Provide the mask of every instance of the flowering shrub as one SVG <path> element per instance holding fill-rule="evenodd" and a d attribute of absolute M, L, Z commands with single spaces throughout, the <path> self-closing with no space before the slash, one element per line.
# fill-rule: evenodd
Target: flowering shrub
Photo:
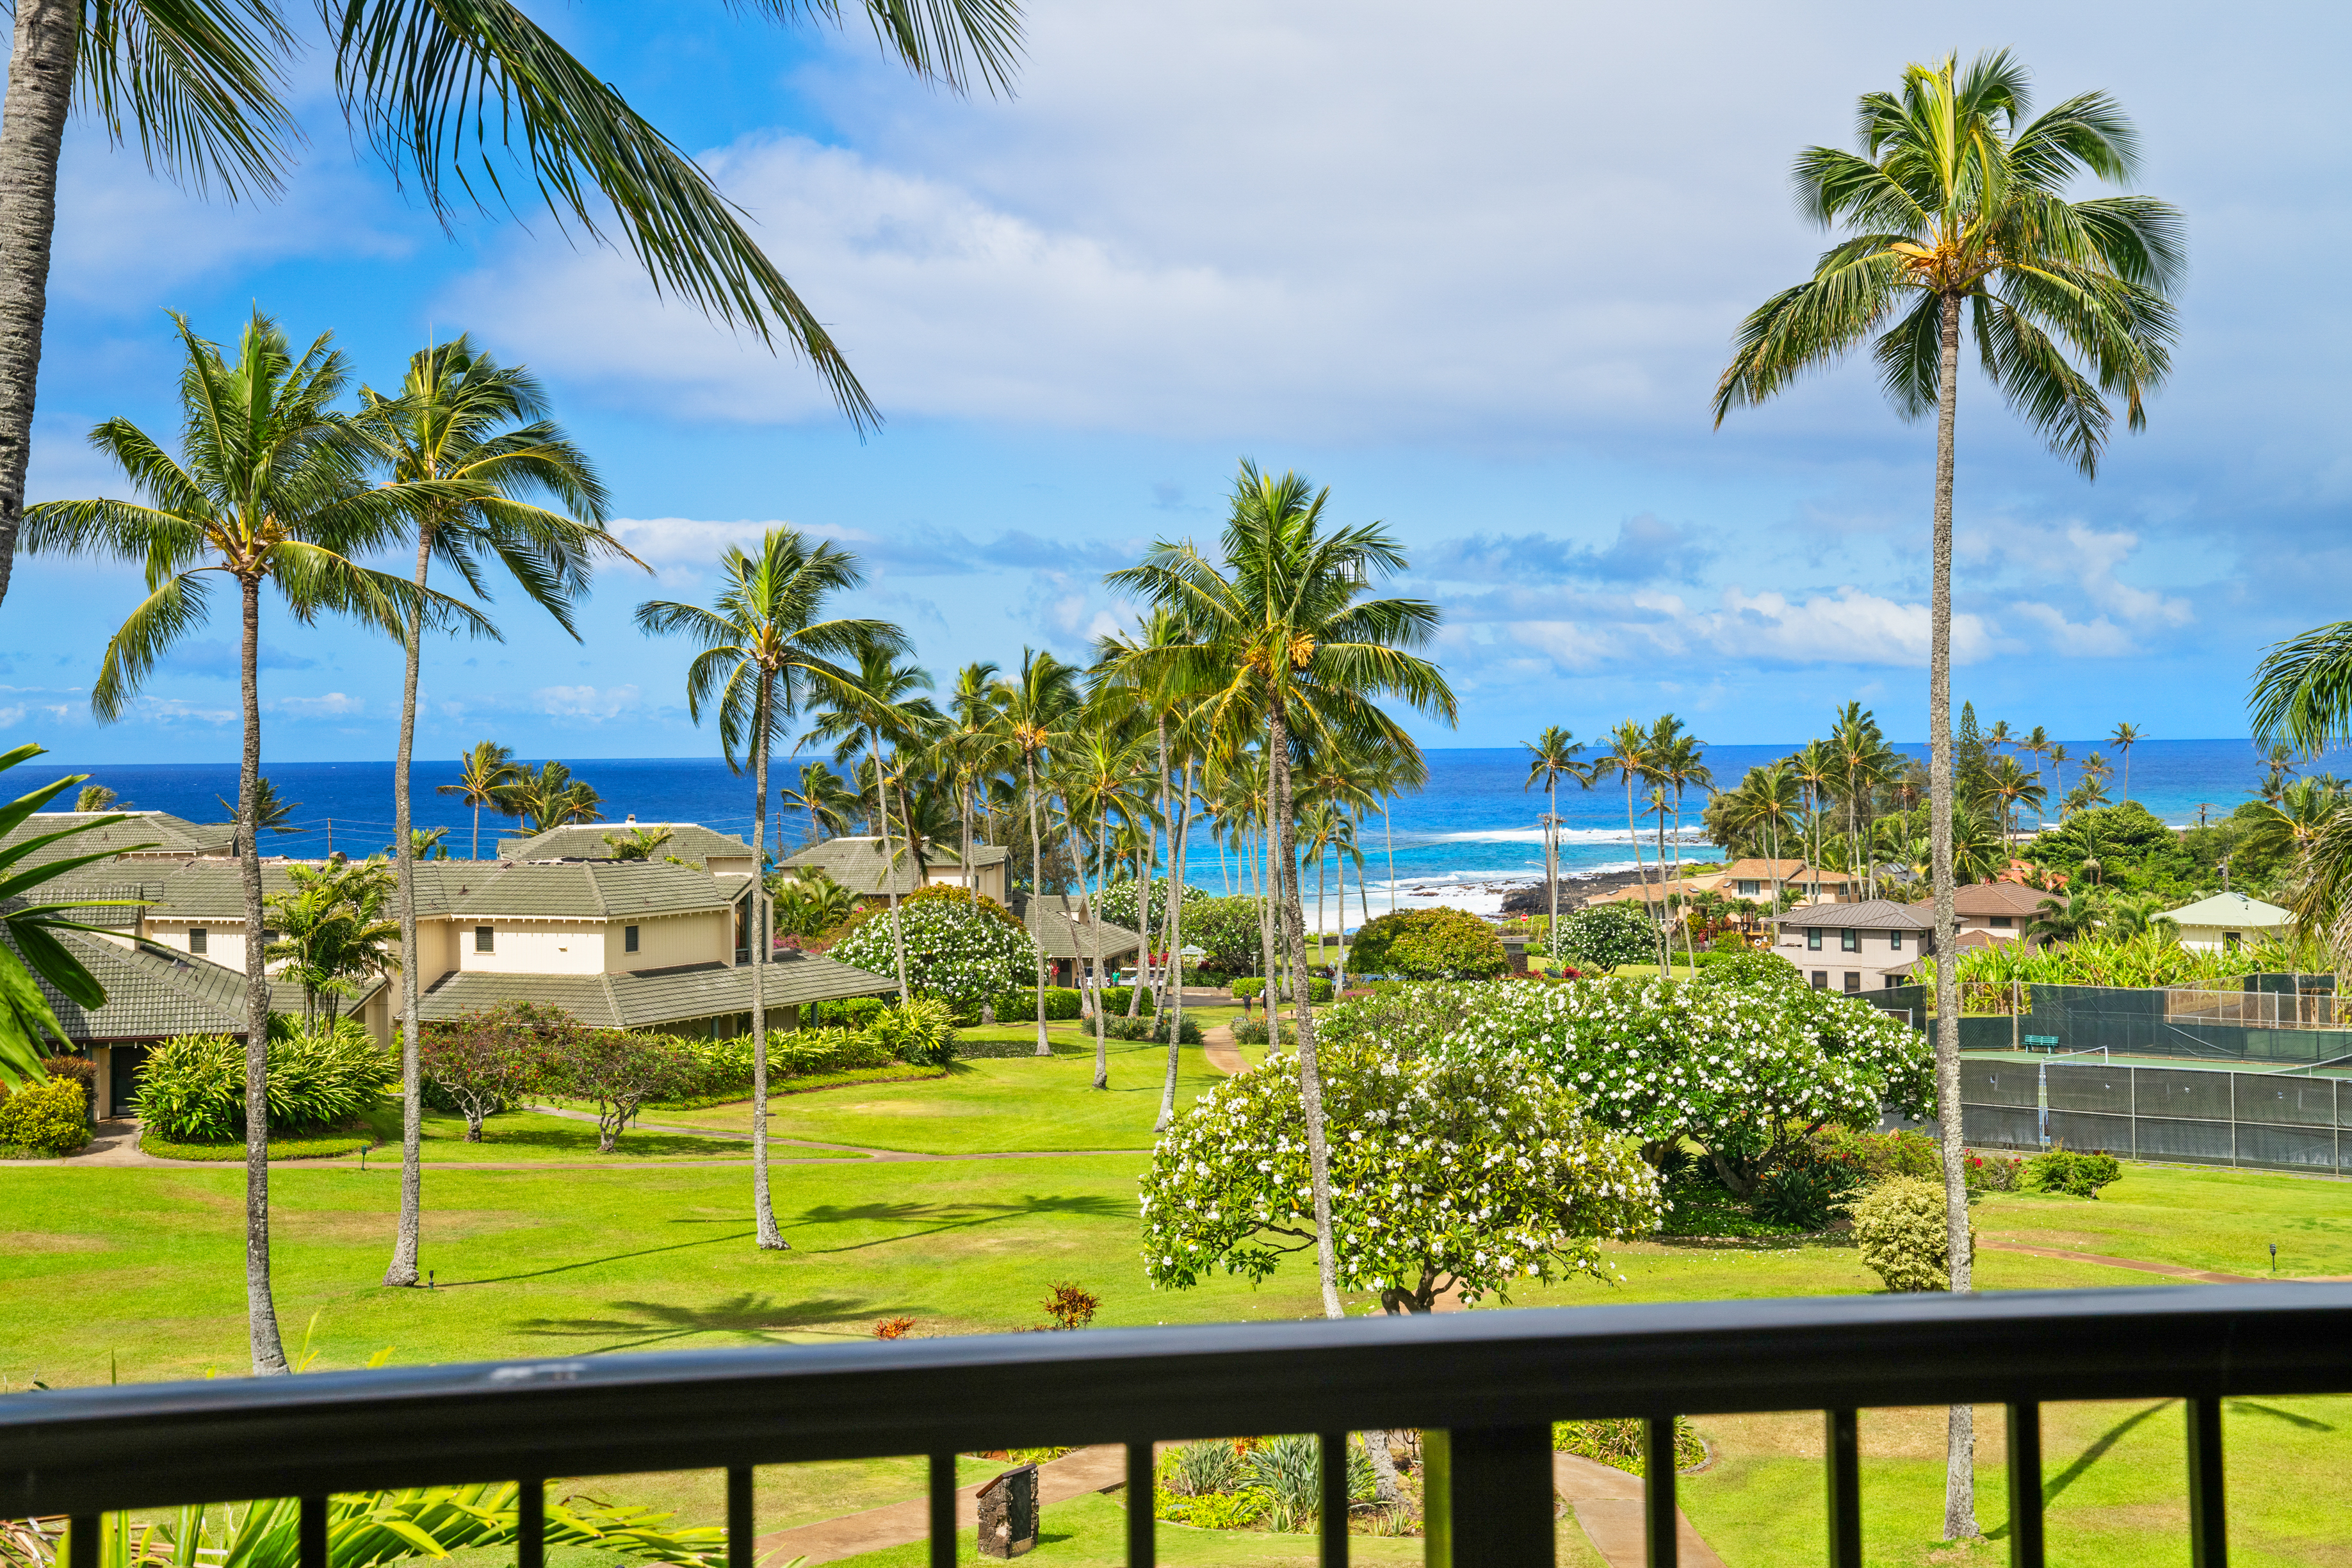
<path fill-rule="evenodd" d="M 1853 1220 L 1853 1233 L 1864 1264 L 1878 1274 L 1890 1291 L 1944 1291 L 1949 1288 L 1948 1234 L 1945 1196 L 1941 1184 L 1906 1176 L 1894 1176 L 1874 1185 L 1846 1207 Z M 1969 1233 L 1972 1259 L 1977 1249 L 1973 1223 Z"/>
<path fill-rule="evenodd" d="M 1136 882 L 1131 879 L 1114 882 L 1100 891 L 1097 901 L 1104 920 L 1132 930 L 1137 929 L 1139 913 Z M 1155 933 L 1163 930 L 1171 885 L 1166 877 L 1153 877 L 1150 885 L 1150 915 Z M 1196 905 L 1212 902 L 1212 894 L 1188 884 L 1181 887 L 1187 924 Z M 1186 936 L 1188 945 L 1200 946 L 1188 930 Z"/>
<path fill-rule="evenodd" d="M 2096 1199 L 2101 1187 L 2121 1180 L 2123 1174 L 2119 1162 L 2105 1153 L 2084 1153 L 2061 1148 L 2033 1156 L 2024 1163 L 2025 1185 L 2034 1190 Z"/>
<path fill-rule="evenodd" d="M 950 889 L 945 896 L 913 897 L 902 902 L 900 913 L 910 990 L 919 995 L 976 1005 L 981 998 L 1015 987 L 1036 973 L 1037 951 L 1025 929 L 984 898 L 976 906 L 961 891 Z M 837 961 L 895 979 L 898 973 L 891 923 L 887 914 L 866 919 L 835 944 L 827 956 Z"/>
<path fill-rule="evenodd" d="M 1375 1040 L 1388 1051 L 1435 1052 L 1471 1061 L 1526 1055 L 1581 1097 L 1586 1114 L 1610 1131 L 1636 1138 L 1653 1160 L 1685 1136 L 1703 1145 L 1718 1181 L 1744 1198 L 1810 1134 L 1832 1125 L 1860 1132 L 1875 1125 L 1886 1103 L 1924 1117 L 1933 1104 L 1932 1054 L 1926 1040 L 1892 1017 L 1863 1003 L 1806 987 L 1716 985 L 1652 977 L 1607 978 L 1559 986 L 1423 986 L 1342 1004 L 1328 1016 L 1332 1038 Z"/>
<path fill-rule="evenodd" d="M 1657 950 L 1656 926 L 1648 914 L 1630 904 L 1616 901 L 1564 915 L 1559 922 L 1561 956 L 1583 970 L 1606 977 L 1620 964 L 1655 962 Z"/>
<path fill-rule="evenodd" d="M 1966 1186 L 1971 1194 L 1994 1191 L 2006 1192 L 2018 1190 L 2022 1181 L 2025 1162 L 2021 1158 L 1998 1155 L 1990 1155 L 1970 1151 L 1966 1154 L 1964 1166 Z"/>
<path fill-rule="evenodd" d="M 1509 965 L 1496 928 L 1480 917 L 1460 910 L 1440 907 L 1399 911 L 1377 917 L 1363 925 L 1349 950 L 1349 966 L 1355 972 L 1395 975 L 1416 979 L 1475 979 L 1502 974 Z"/>
<path fill-rule="evenodd" d="M 1654 1232 L 1663 1216 L 1654 1174 L 1628 1145 L 1580 1115 L 1578 1100 L 1538 1064 L 1509 1053 L 1462 1058 L 1391 1055 L 1369 1041 L 1336 1042 L 1318 1051 L 1328 1143 L 1336 1272 L 1342 1288 L 1379 1291 L 1388 1311 L 1430 1312 L 1439 1292 L 1454 1290 L 1472 1303 L 1520 1280 L 1556 1281 L 1577 1273 L 1610 1278 L 1595 1240 Z M 1141 1193 L 1146 1268 L 1155 1285 L 1188 1288 L 1218 1269 L 1262 1281 L 1286 1253 L 1312 1249 L 1315 1235 L 1297 1060 L 1278 1053 L 1258 1067 L 1227 1080 L 1180 1117 L 1157 1146 Z"/>

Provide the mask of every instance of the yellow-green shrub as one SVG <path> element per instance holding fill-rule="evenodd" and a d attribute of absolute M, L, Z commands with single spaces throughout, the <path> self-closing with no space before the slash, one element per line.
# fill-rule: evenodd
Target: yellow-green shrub
<path fill-rule="evenodd" d="M 87 1101 L 82 1084 L 73 1077 L 58 1077 L 22 1085 L 0 1100 L 0 1145 L 26 1149 L 55 1156 L 71 1153 L 88 1145 Z"/>
<path fill-rule="evenodd" d="M 1949 1288 L 1948 1233 L 1945 1194 L 1942 1184 L 1908 1176 L 1893 1176 L 1874 1184 L 1846 1206 L 1864 1264 L 1879 1276 L 1889 1290 L 1898 1291 L 1944 1291 Z M 1969 1230 L 1970 1255 L 1974 1259 L 1976 1241 L 1972 1222 Z"/>

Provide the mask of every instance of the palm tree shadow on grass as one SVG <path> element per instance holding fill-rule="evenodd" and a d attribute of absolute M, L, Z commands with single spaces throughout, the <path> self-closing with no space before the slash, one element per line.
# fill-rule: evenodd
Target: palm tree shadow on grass
<path fill-rule="evenodd" d="M 802 1212 L 798 1222 L 804 1225 L 835 1225 L 862 1222 L 919 1224 L 919 1228 L 834 1248 L 808 1249 L 817 1255 L 854 1251 L 1020 1218 L 1045 1216 L 1071 1218 L 1113 1218 L 1131 1216 L 1133 1204 L 1097 1195 L 1039 1197 L 1032 1194 L 1017 1201 L 997 1203 L 935 1204 L 910 1202 L 816 1206 Z"/>
<path fill-rule="evenodd" d="M 706 1307 L 636 1301 L 613 1301 L 609 1317 L 527 1319 L 516 1324 L 520 1332 L 540 1337 L 570 1340 L 611 1338 L 611 1342 L 586 1348 L 585 1354 L 649 1348 L 705 1334 L 731 1334 L 766 1343 L 785 1343 L 780 1336 L 851 1323 L 862 1324 L 875 1309 L 867 1297 L 822 1297 L 789 1303 L 746 1292 Z M 898 1309 L 924 1314 L 932 1308 Z"/>
<path fill-rule="evenodd" d="M 750 1239 L 754 1233 L 748 1230 L 738 1230 L 723 1236 L 712 1236 L 575 1261 L 512 1274 L 452 1281 L 438 1288 L 446 1290 L 541 1278 L 608 1263 Z M 703 1223 L 699 1221 L 684 1221 L 680 1223 Z"/>
<path fill-rule="evenodd" d="M 2102 1434 L 2058 1474 L 2044 1480 L 2042 1500 L 2044 1510 L 2132 1431 L 2179 1401 L 2166 1400 L 2154 1403 L 2124 1418 Z M 2009 1532 L 2005 1522 L 1984 1531 L 1987 1540 L 2005 1538 Z"/>

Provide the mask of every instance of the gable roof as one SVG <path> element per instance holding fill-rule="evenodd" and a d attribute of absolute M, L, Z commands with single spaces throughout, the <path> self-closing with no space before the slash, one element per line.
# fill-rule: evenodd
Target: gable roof
<path fill-rule="evenodd" d="M 1032 936 L 1048 958 L 1093 960 L 1097 953 L 1097 924 L 1072 912 L 1076 901 L 1063 894 L 1026 898 L 1022 916 Z M 1134 931 L 1103 920 L 1099 923 L 1101 956 L 1106 959 L 1122 956 L 1140 950 L 1143 939 Z"/>
<path fill-rule="evenodd" d="M 1801 859 L 1744 858 L 1726 866 L 1719 874 L 1725 880 L 1753 880 L 1769 882 L 1777 879 L 1785 883 L 1819 883 L 1831 886 L 1843 886 L 1851 878 L 1847 873 L 1808 867 Z"/>
<path fill-rule="evenodd" d="M 1935 927 L 1932 914 L 1921 915 L 1915 906 L 1883 899 L 1847 904 L 1809 905 L 1790 910 L 1780 918 L 1783 928 L 1811 929 L 1894 929 L 1930 931 Z"/>
<path fill-rule="evenodd" d="M 241 1034 L 246 1027 L 245 975 L 209 960 L 142 943 L 131 947 L 76 931 L 54 932 L 106 990 L 103 1005 L 86 1010 L 35 976 L 70 1040 L 81 1044 L 161 1039 L 184 1034 Z M 272 1011 L 299 1016 L 304 1008 L 300 987 L 282 980 L 272 981 Z M 344 1003 L 344 1011 L 354 1009 L 383 982 L 371 982 L 359 998 Z"/>
<path fill-rule="evenodd" d="M 662 862 L 542 862 L 520 863 L 433 861 L 415 863 L 416 911 L 421 918 L 534 917 L 597 920 L 634 915 L 659 915 L 728 908 L 743 897 L 751 884 L 749 877 L 720 877 L 699 868 Z M 77 898 L 144 898 L 151 905 L 143 913 L 151 920 L 243 925 L 245 906 L 239 864 L 232 860 L 207 858 L 181 864 L 153 866 L 154 874 L 131 881 L 121 877 L 121 866 L 94 867 L 63 884 Z M 289 869 L 298 862 L 269 861 L 260 866 L 265 898 L 290 888 Z M 138 910 L 98 911 L 92 924 L 128 924 Z"/>
<path fill-rule="evenodd" d="M 532 975 L 453 970 L 437 981 L 421 998 L 417 1015 L 422 1021 L 446 1020 L 511 999 L 561 1008 L 591 1027 L 638 1029 L 751 1011 L 751 966 L 713 962 L 614 974 L 578 975 Z M 772 1009 L 882 993 L 896 989 L 895 980 L 816 956 L 779 953 L 762 977 L 763 1004 Z"/>
<path fill-rule="evenodd" d="M 780 863 L 785 869 L 820 869 L 851 894 L 862 896 L 885 896 L 893 891 L 902 895 L 915 891 L 920 881 L 915 858 L 904 841 L 893 839 L 895 856 L 885 853 L 878 835 L 844 835 L 818 842 L 786 858 Z M 960 873 L 964 863 L 954 847 L 933 842 L 925 847 L 924 859 L 934 875 Z M 1009 853 L 1004 846 L 974 844 L 972 866 L 983 867 L 1003 862 Z"/>
<path fill-rule="evenodd" d="M 508 836 L 499 840 L 498 852 L 500 860 L 615 860 L 614 847 L 606 841 L 607 837 L 625 841 L 632 831 L 670 830 L 670 838 L 653 852 L 654 861 L 662 863 L 662 856 L 674 856 L 707 867 L 710 858 L 750 860 L 752 851 L 746 841 L 695 822 L 630 821 L 620 823 L 564 824 L 533 834 Z"/>
<path fill-rule="evenodd" d="M 233 853 L 236 842 L 236 823 L 197 824 L 162 811 L 132 811 L 126 820 L 44 847 L 27 857 L 24 864 L 36 865 L 107 850 L 142 861 Z M 8 846 L 121 813 L 43 812 L 31 815 L 17 829 L 0 839 L 0 846 Z"/>
<path fill-rule="evenodd" d="M 2163 916 L 2185 926 L 2269 929 L 2291 925 L 2294 917 L 2289 911 L 2236 892 L 2221 893 L 2168 913 Z"/>
<path fill-rule="evenodd" d="M 1997 882 L 1965 884 L 1954 890 L 1955 912 L 1960 915 L 1977 916 L 2009 915 L 2012 916 L 2039 915 L 2042 903 L 2053 895 L 2046 891 L 2017 883 Z"/>

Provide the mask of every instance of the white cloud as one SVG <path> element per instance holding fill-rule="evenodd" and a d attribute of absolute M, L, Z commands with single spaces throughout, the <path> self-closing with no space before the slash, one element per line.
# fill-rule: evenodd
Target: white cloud
<path fill-rule="evenodd" d="M 336 718 L 355 716 L 364 711 L 365 704 L 360 699 L 341 692 L 332 692 L 320 695 L 278 697 L 266 700 L 262 706 L 270 713 L 296 719 Z"/>
<path fill-rule="evenodd" d="M 2105 614 L 2083 624 L 2071 621 L 2057 608 L 2039 601 L 2021 601 L 2012 607 L 2015 613 L 2043 629 L 2045 644 L 2050 651 L 2069 657 L 2114 657 L 2138 652 L 2138 645 L 2129 632 L 2113 623 Z"/>
<path fill-rule="evenodd" d="M 641 706 L 641 690 L 636 685 L 629 684 L 600 688 L 592 685 L 546 686 L 531 693 L 531 703 L 536 711 L 547 716 L 602 723 L 637 714 Z"/>

